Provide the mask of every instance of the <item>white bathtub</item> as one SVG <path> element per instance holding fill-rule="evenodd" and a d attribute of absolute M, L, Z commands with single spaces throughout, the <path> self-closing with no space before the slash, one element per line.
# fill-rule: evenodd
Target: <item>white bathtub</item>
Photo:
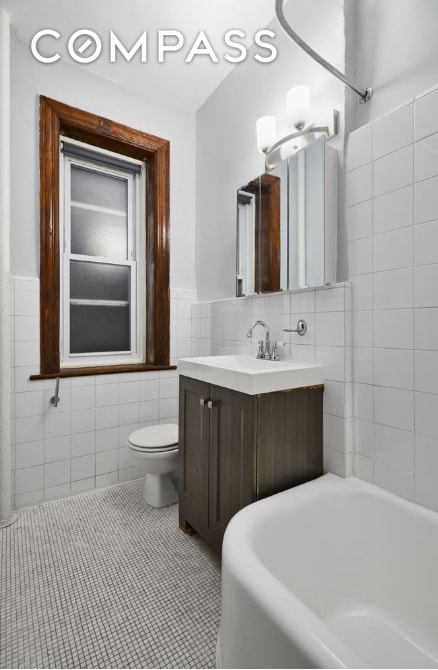
<path fill-rule="evenodd" d="M 226 531 L 223 548 L 222 583 L 222 613 L 217 649 L 217 666 L 227 668 L 253 668 L 438 667 L 438 515 L 356 479 L 345 479 L 329 474 L 309 483 L 281 493 L 246 507 L 233 518 Z"/>

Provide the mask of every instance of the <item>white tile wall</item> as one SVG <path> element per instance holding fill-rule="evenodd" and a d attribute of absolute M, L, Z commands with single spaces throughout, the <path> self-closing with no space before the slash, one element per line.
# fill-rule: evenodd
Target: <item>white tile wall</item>
<path fill-rule="evenodd" d="M 29 376 L 39 373 L 39 280 L 15 277 L 11 279 L 12 291 L 12 324 L 11 337 L 14 347 L 12 378 L 13 487 L 14 507 L 20 507 L 59 497 L 72 495 L 138 477 L 138 471 L 131 463 L 126 445 L 127 435 L 138 427 L 163 421 L 177 421 L 177 371 L 169 371 L 62 379 L 60 385 L 60 403 L 56 409 L 49 403 L 54 391 L 54 381 L 30 381 Z M 175 365 L 179 356 L 190 355 L 192 350 L 191 327 L 191 306 L 196 296 L 193 290 L 171 290 L 171 362 Z"/>
<path fill-rule="evenodd" d="M 347 203 L 348 252 L 352 289 L 353 331 L 355 452 L 354 459 L 354 474 L 438 511 L 438 384 L 438 170 L 438 88 L 418 97 L 384 117 L 352 133 L 348 138 L 346 163 L 347 183 L 353 184 Z"/>

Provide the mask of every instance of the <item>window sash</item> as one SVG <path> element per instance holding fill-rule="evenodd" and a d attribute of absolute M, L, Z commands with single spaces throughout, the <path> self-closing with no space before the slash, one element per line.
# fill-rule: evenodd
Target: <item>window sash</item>
<path fill-rule="evenodd" d="M 144 272 L 140 272 L 142 256 L 142 231 L 144 224 L 140 215 L 142 209 L 139 195 L 142 189 L 138 187 L 142 177 L 139 174 L 118 169 L 108 165 L 99 165 L 81 158 L 63 154 L 61 162 L 60 179 L 61 228 L 60 241 L 61 269 L 60 278 L 61 336 L 61 368 L 115 365 L 123 363 L 139 363 L 144 361 L 144 319 L 142 315 L 144 300 Z M 70 279 L 71 260 L 91 263 L 129 267 L 130 275 L 129 307 L 130 311 L 130 349 L 126 351 L 71 353 L 70 330 L 70 308 L 71 302 Z M 94 256 L 83 254 L 72 253 L 71 248 L 71 170 L 73 166 L 122 179 L 128 184 L 127 212 L 117 212 L 127 218 L 127 257 L 123 258 L 112 256 Z M 91 210 L 104 212 L 109 210 L 96 205 L 79 204 Z"/>

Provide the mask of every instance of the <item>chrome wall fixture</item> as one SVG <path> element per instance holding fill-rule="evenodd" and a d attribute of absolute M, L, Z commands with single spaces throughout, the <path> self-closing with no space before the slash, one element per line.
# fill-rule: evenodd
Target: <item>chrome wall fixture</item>
<path fill-rule="evenodd" d="M 283 29 L 295 43 L 299 46 L 312 58 L 328 71 L 343 82 L 347 86 L 359 95 L 361 104 L 369 101 L 373 94 L 373 90 L 371 87 L 363 88 L 352 82 L 340 71 L 324 59 L 305 42 L 304 42 L 290 26 L 285 17 L 283 10 L 284 0 L 276 0 L 276 15 Z"/>
<path fill-rule="evenodd" d="M 300 138 L 310 135 L 314 138 L 324 135 L 329 139 L 337 134 L 337 112 L 333 110 L 317 123 L 310 122 L 310 92 L 306 86 L 296 86 L 287 93 L 287 115 L 289 124 L 294 128 L 293 132 L 277 140 L 276 119 L 272 116 L 263 116 L 258 119 L 256 125 L 258 150 L 265 155 L 265 169 L 269 170 L 276 166 L 279 162 L 293 154 L 300 146 Z"/>

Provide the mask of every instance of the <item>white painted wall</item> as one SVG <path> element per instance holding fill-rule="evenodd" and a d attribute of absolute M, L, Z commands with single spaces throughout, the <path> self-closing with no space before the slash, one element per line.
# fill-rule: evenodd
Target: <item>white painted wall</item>
<path fill-rule="evenodd" d="M 278 59 L 268 64 L 259 64 L 249 56 L 244 63 L 239 64 L 197 112 L 196 190 L 196 280 L 200 299 L 210 299 L 235 296 L 235 196 L 237 188 L 264 171 L 264 157 L 257 152 L 255 126 L 257 118 L 266 114 L 276 115 L 279 125 L 280 136 L 286 135 L 286 93 L 293 86 L 305 83 L 310 87 L 313 116 L 318 120 L 329 108 L 341 111 L 341 134 L 334 144 L 338 149 L 343 147 L 344 86 L 325 71 L 284 35 L 278 23 L 274 21 L 270 26 L 277 34 L 276 44 L 279 51 Z M 329 3 L 318 0 L 310 0 L 299 5 L 299 14 L 291 1 L 286 7 L 286 15 L 297 32 L 337 67 L 344 69 L 344 28 L 342 0 L 333 0 Z M 345 278 L 345 252 L 341 249 L 338 279 Z M 340 221 L 340 244 L 342 245 L 342 215 Z"/>
<path fill-rule="evenodd" d="M 354 98 L 352 113 L 347 115 L 347 129 L 353 130 L 393 109 L 419 93 L 433 87 L 437 82 L 438 42 L 437 38 L 438 16 L 438 2 L 434 0 L 350 0 L 346 3 L 348 36 L 352 39 L 347 39 L 347 58 L 349 69 L 361 86 L 374 88 L 374 95 L 371 101 L 364 105 L 358 104 Z"/>
<path fill-rule="evenodd" d="M 11 150 L 12 155 L 11 174 L 12 193 L 11 198 L 11 272 L 15 276 L 39 277 L 39 170 L 38 166 L 39 128 L 38 97 L 42 94 L 144 131 L 171 140 L 171 287 L 195 289 L 194 264 L 194 166 L 195 116 L 149 100 L 142 94 L 95 75 L 89 70 L 63 61 L 50 65 L 38 63 L 33 57 L 27 44 L 13 38 L 11 56 L 12 106 Z"/>

